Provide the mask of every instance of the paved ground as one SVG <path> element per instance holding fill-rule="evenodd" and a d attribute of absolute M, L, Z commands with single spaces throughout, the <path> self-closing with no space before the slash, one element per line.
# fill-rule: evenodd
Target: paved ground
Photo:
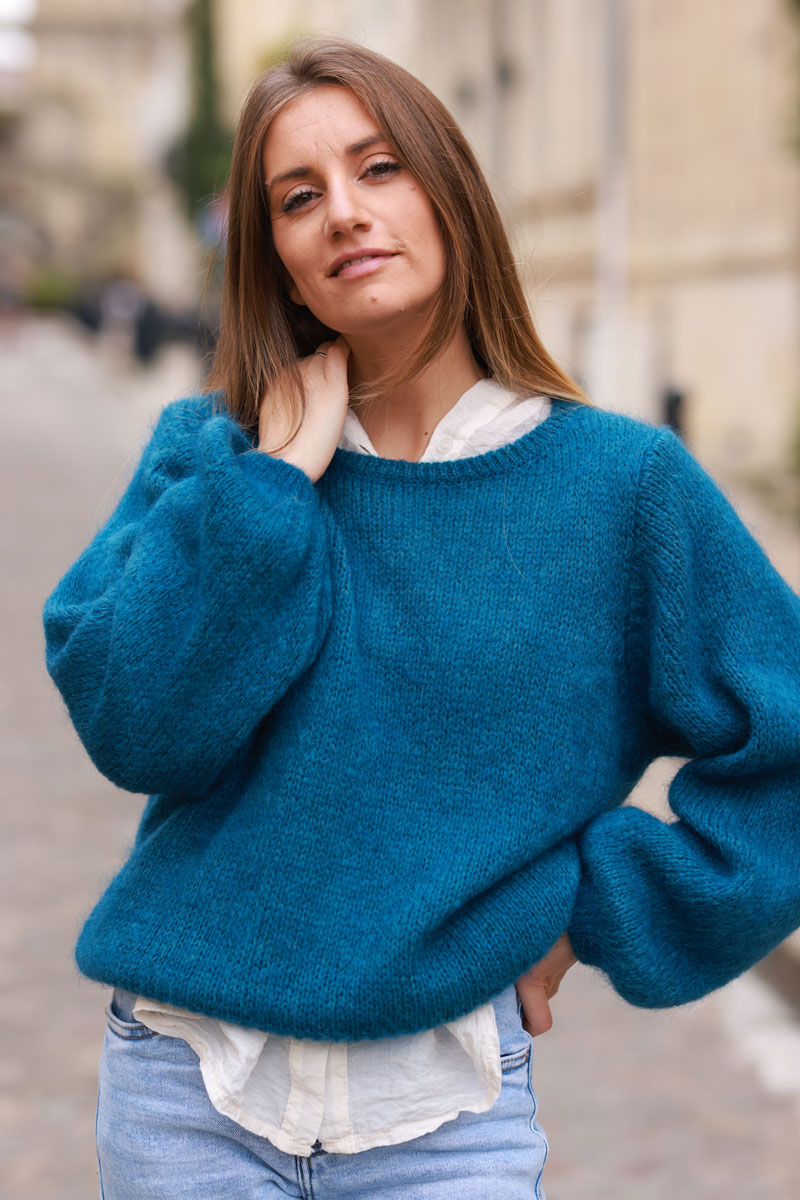
<path fill-rule="evenodd" d="M 95 1075 L 103 1026 L 104 990 L 77 977 L 70 954 L 80 920 L 123 855 L 138 818 L 140 799 L 118 792 L 95 771 L 79 745 L 42 666 L 41 603 L 113 504 L 137 454 L 147 415 L 192 386 L 197 374 L 190 356 L 172 353 L 153 374 L 120 374 L 110 349 L 98 357 L 91 344 L 55 324 L 1 330 L 10 400 L 0 412 L 0 484 L 6 517 L 0 530 L 5 571 L 0 629 L 4 669 L 0 691 L 0 783 L 4 800 L 4 835 L 0 855 L 2 985 L 0 1007 L 2 1098 L 0 1102 L 0 1200 L 86 1200 L 97 1195 L 93 1139 Z M 555 1030 L 536 1042 L 536 1075 L 542 1121 L 552 1145 L 546 1179 L 548 1200 L 752 1200 L 796 1200 L 800 1170 L 800 1030 L 793 1018 L 752 975 L 689 1009 L 658 1013 L 630 1010 L 591 972 L 575 968 L 557 997 Z M 776 558 L 788 559 L 794 548 L 776 532 Z M 664 770 L 649 785 L 657 794 Z"/>

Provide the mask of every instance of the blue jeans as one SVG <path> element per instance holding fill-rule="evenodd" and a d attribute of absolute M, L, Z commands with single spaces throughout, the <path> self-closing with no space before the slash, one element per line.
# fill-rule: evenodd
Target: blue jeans
<path fill-rule="evenodd" d="M 428 1134 L 392 1146 L 376 1147 L 354 1154 L 329 1153 L 318 1147 L 309 1157 L 286 1154 L 216 1111 L 208 1099 L 196 1055 L 184 1040 L 155 1033 L 132 1019 L 133 995 L 115 990 L 110 1006 L 100 1066 L 96 1131 L 102 1200 L 265 1200 L 269 1197 L 324 1200 L 544 1200 L 541 1181 L 548 1145 L 537 1119 L 537 1100 L 532 1086 L 533 1040 L 522 1028 L 520 1003 L 513 984 L 494 998 L 501 1052 L 502 1092 L 493 1107 L 484 1113 L 464 1112 Z"/>

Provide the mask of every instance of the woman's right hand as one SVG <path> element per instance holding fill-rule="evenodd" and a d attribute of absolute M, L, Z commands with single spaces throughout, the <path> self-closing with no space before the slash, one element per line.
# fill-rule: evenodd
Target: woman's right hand
<path fill-rule="evenodd" d="M 334 341 L 322 343 L 314 354 L 300 361 L 299 365 L 306 391 L 305 413 L 299 429 L 290 442 L 280 450 L 269 449 L 281 445 L 290 431 L 289 412 L 288 397 L 282 397 L 278 385 L 272 387 L 262 399 L 259 416 L 259 449 L 300 467 L 315 483 L 329 465 L 340 438 L 346 415 L 349 397 L 347 366 L 350 348 L 341 336 Z"/>

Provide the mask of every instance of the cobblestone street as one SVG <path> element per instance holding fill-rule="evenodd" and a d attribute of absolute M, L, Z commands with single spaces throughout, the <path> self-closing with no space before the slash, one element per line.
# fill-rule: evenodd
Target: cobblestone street
<path fill-rule="evenodd" d="M 4 834 L 2 845 L 2 1101 L 0 1105 L 0 1200 L 90 1200 L 98 1194 L 93 1136 L 96 1074 L 107 991 L 77 976 L 71 950 L 83 916 L 123 857 L 136 825 L 143 799 L 118 791 L 97 772 L 81 747 L 44 667 L 41 610 L 44 599 L 114 505 L 141 449 L 149 416 L 199 383 L 198 363 L 185 348 L 166 351 L 152 371 L 120 370 L 122 348 L 94 342 L 62 321 L 22 321 L 2 329 L 6 386 L 0 439 L 5 577 L 1 631 L 4 667 L 0 697 Z M 800 1026 L 790 1011 L 753 972 L 697 1005 L 656 1013 L 627 1007 L 598 976 L 580 966 L 572 969 L 554 1003 L 555 1029 L 535 1042 L 537 1094 L 551 1150 L 544 1180 L 548 1200 L 796 1200 L 800 1175 Z M 790 578 L 797 546 L 764 516 L 775 542 L 775 561 Z M 658 792 L 664 777 L 656 772 L 647 786 Z"/>

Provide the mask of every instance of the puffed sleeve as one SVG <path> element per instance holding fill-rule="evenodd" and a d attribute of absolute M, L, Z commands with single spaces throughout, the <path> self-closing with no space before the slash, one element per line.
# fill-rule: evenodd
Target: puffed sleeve
<path fill-rule="evenodd" d="M 120 787 L 136 793 L 203 793 L 237 751 L 247 744 L 262 719 L 315 659 L 331 615 L 331 577 L 326 525 L 311 479 L 299 468 L 252 448 L 239 424 L 227 413 L 215 413 L 207 397 L 173 402 L 162 413 L 117 508 L 47 598 L 43 611 L 46 663 L 84 747 L 99 770 Z"/>
<path fill-rule="evenodd" d="M 762 958 L 800 924 L 800 600 L 778 573 L 722 493 L 670 429 L 654 435 L 641 475 L 631 562 L 631 596 L 627 647 L 632 719 L 638 720 L 649 760 L 665 754 L 688 758 L 671 783 L 667 798 L 675 818 L 665 822 L 632 806 L 617 807 L 590 821 L 579 836 L 581 880 L 569 930 L 577 957 L 605 972 L 619 993 L 633 1004 L 652 1007 L 682 1004 L 720 987 Z"/>

